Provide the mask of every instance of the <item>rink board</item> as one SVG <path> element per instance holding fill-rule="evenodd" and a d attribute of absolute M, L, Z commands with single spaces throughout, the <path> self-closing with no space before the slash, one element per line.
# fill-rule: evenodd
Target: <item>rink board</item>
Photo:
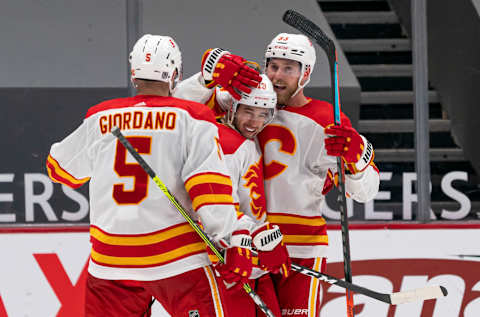
<path fill-rule="evenodd" d="M 401 224 L 352 225 L 350 232 L 353 277 L 354 283 L 384 293 L 397 292 L 437 284 L 445 286 L 449 292 L 448 297 L 431 301 L 392 306 L 355 294 L 356 317 L 480 317 L 480 224 L 458 224 L 431 224 L 427 225 Z M 90 247 L 87 227 L 57 228 L 0 229 L 0 249 L 2 254 L 0 276 L 0 316 L 82 316 L 84 286 Z M 345 299 L 343 289 L 323 283 L 323 303 L 321 317 L 345 315 Z M 338 226 L 331 226 L 329 232 L 330 243 L 327 273 L 340 278 L 343 274 L 341 234 Z M 166 316 L 157 305 L 152 316 Z M 285 316 L 302 316 L 293 314 Z"/>

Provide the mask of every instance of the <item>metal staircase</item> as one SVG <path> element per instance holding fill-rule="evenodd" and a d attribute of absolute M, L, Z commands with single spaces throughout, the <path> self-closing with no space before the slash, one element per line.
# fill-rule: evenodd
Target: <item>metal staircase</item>
<path fill-rule="evenodd" d="M 386 0 L 317 0 L 321 8 L 361 85 L 360 118 L 357 129 L 375 145 L 375 160 L 381 169 L 398 173 L 414 171 L 415 152 L 414 145 L 414 120 L 412 74 L 411 42 L 402 28 L 395 13 Z M 434 87 L 429 87 L 430 129 L 430 154 L 433 189 L 432 194 L 432 208 L 436 211 L 440 208 L 453 209 L 459 208 L 457 202 L 447 199 L 440 189 L 440 177 L 451 170 L 459 170 L 474 174 L 471 164 L 465 161 L 462 150 L 454 142 L 450 133 L 450 122 L 442 110 L 439 96 Z M 398 215 L 401 208 L 401 192 L 401 176 L 384 187 L 392 191 L 392 203 L 382 203 Z M 468 192 L 475 184 L 469 183 L 459 186 L 460 190 Z M 479 204 L 472 202 L 472 210 Z"/>

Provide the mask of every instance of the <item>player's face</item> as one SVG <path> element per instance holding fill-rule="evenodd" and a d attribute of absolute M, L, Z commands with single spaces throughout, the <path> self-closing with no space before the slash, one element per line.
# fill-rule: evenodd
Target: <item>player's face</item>
<path fill-rule="evenodd" d="M 273 84 L 274 89 L 277 94 L 277 103 L 281 105 L 286 105 L 291 97 L 297 89 L 299 77 L 300 77 L 301 69 L 300 63 L 296 61 L 285 59 L 273 58 L 269 60 L 266 70 L 266 74 Z"/>
<path fill-rule="evenodd" d="M 269 116 L 269 110 L 262 108 L 239 104 L 236 111 L 234 121 L 234 125 L 239 132 L 246 138 L 251 139 L 261 130 L 267 120 Z"/>

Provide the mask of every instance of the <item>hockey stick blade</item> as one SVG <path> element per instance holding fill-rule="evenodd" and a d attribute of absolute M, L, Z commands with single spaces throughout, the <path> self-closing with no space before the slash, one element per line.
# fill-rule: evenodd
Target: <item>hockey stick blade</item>
<path fill-rule="evenodd" d="M 407 303 L 415 301 L 434 299 L 442 297 L 447 296 L 448 293 L 445 287 L 441 286 L 428 286 L 428 287 L 407 291 L 394 293 L 390 295 L 391 304 L 395 305 Z"/>
<path fill-rule="evenodd" d="M 393 293 L 389 294 L 377 292 L 366 288 L 334 277 L 311 269 L 297 264 L 292 263 L 292 270 L 296 271 L 299 273 L 316 278 L 324 282 L 334 285 L 336 285 L 349 290 L 357 294 L 361 294 L 389 304 L 395 305 L 418 301 L 422 301 L 439 298 L 446 296 L 448 293 L 445 287 L 441 286 L 430 286 L 413 290 Z"/>

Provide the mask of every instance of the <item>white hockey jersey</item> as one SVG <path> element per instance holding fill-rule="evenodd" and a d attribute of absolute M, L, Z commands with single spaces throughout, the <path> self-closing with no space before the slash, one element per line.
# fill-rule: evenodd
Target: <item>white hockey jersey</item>
<path fill-rule="evenodd" d="M 232 182 L 234 203 L 237 209 L 243 216 L 241 219 L 245 222 L 250 222 L 250 229 L 260 225 L 265 222 L 267 214 L 266 201 L 264 186 L 263 167 L 263 159 L 258 142 L 246 138 L 233 128 L 226 126 L 222 124 L 218 124 L 220 140 L 221 145 Z M 228 107 L 228 103 L 231 99 L 227 92 L 221 90 L 218 86 L 214 89 L 209 89 L 203 86 L 200 82 L 202 74 L 198 73 L 180 83 L 175 92 L 175 95 L 186 99 L 204 103 L 215 112 L 217 118 L 221 118 L 225 113 L 225 107 Z M 267 272 L 254 266 L 250 279 L 254 279 L 268 273 Z M 218 262 L 218 258 L 212 254 L 210 258 L 213 263 Z"/>
<path fill-rule="evenodd" d="M 258 144 L 252 140 L 247 139 L 235 130 L 222 124 L 218 124 L 219 129 L 220 143 L 225 156 L 225 160 L 232 180 L 233 196 L 234 202 L 239 211 L 253 219 L 258 225 L 264 222 L 266 218 L 266 201 L 264 189 L 263 174 L 263 159 Z"/>
<path fill-rule="evenodd" d="M 328 170 L 336 172 L 336 157 L 327 155 L 324 146 L 324 127 L 333 122 L 333 110 L 331 104 L 322 101 L 311 99 L 308 104 L 300 108 L 286 107 L 278 110 L 273 122 L 264 129 L 258 136 L 259 141 L 264 157 L 265 190 L 267 199 L 267 220 L 281 228 L 290 256 L 300 258 L 310 258 L 324 256 L 328 242 L 325 220 L 322 216 L 322 206 L 325 202 L 325 197 L 321 194 Z M 352 175 L 346 175 L 346 190 L 350 197 L 360 202 L 364 202 L 374 198 L 378 191 L 379 183 L 379 176 L 378 171 L 373 163 L 362 172 Z M 351 125 L 349 119 L 342 113 L 342 124 Z"/>
<path fill-rule="evenodd" d="M 263 179 L 263 158 L 257 141 L 248 140 L 235 130 L 222 124 L 218 124 L 221 147 L 225 155 L 226 162 L 233 185 L 233 196 L 235 204 L 238 210 L 249 217 L 257 224 L 265 222 L 266 217 L 266 202 Z M 175 96 L 205 104 L 212 109 L 217 117 L 222 117 L 225 112 L 226 103 L 219 102 L 220 96 L 228 95 L 227 91 L 221 91 L 219 87 L 212 89 L 207 88 L 201 84 L 202 77 L 200 73 L 197 73 L 180 83 L 175 91 Z"/>
<path fill-rule="evenodd" d="M 88 270 L 95 277 L 106 279 L 155 280 L 172 276 L 204 266 L 210 263 L 202 240 L 128 152 L 109 131 L 114 126 L 120 127 L 122 132 L 195 220 L 201 220 L 205 231 L 215 240 L 228 237 L 238 224 L 232 196 L 232 185 L 219 142 L 218 129 L 212 112 L 203 105 L 171 97 L 165 97 L 140 95 L 135 97 L 110 100 L 90 108 L 84 121 L 75 131 L 60 142 L 53 144 L 47 162 L 47 168 L 51 179 L 75 188 L 90 180 L 90 211 L 92 252 Z"/>
<path fill-rule="evenodd" d="M 203 78 L 200 71 L 179 83 L 174 93 L 175 97 L 198 102 L 204 104 L 214 112 L 217 119 L 224 117 L 226 111 L 231 105 L 233 99 L 227 91 L 218 86 L 211 89 L 206 87 L 202 84 Z"/>

